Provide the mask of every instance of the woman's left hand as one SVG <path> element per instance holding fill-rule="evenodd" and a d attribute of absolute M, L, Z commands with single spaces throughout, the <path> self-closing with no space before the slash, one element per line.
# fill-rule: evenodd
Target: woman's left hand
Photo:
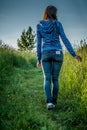
<path fill-rule="evenodd" d="M 82 60 L 83 59 L 79 56 L 77 55 L 75 56 L 76 60 L 81 62 Z"/>

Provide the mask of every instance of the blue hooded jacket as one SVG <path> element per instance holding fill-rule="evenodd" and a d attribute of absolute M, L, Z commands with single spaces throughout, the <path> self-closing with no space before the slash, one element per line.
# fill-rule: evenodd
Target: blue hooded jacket
<path fill-rule="evenodd" d="M 67 38 L 64 32 L 62 24 L 57 20 L 50 20 L 52 21 L 46 20 L 42 20 L 37 26 L 37 54 L 39 64 L 41 61 L 41 55 L 42 51 L 55 50 L 62 50 L 62 48 L 59 37 L 60 36 L 63 42 L 70 53 L 73 57 L 76 56 L 76 55 L 71 45 L 71 44 Z"/>

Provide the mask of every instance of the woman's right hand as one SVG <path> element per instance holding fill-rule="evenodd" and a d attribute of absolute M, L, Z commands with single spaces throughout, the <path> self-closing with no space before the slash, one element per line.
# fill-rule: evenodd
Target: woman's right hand
<path fill-rule="evenodd" d="M 75 57 L 77 61 L 81 62 L 82 60 L 82 58 L 80 56 L 76 55 Z"/>
<path fill-rule="evenodd" d="M 42 67 L 41 63 L 37 63 L 37 67 L 40 68 Z"/>

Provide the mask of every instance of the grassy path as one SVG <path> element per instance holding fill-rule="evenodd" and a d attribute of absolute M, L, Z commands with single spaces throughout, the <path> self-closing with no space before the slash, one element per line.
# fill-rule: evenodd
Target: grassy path
<path fill-rule="evenodd" d="M 3 111 L 3 115 L 1 115 L 1 130 L 83 130 L 83 129 L 79 127 L 80 128 L 70 127 L 69 123 L 68 125 L 67 122 L 67 121 L 71 113 L 63 108 L 65 107 L 63 102 L 59 101 L 59 102 L 55 109 L 51 111 L 48 111 L 46 108 L 44 91 L 43 90 L 43 80 L 42 71 L 36 68 L 30 69 L 26 68 L 28 69 L 15 68 L 12 76 L 11 77 L 11 81 L 10 85 L 7 85 L 4 90 L 4 94 L 2 90 L 2 94 L 1 92 L 2 100 L 1 111 Z"/>

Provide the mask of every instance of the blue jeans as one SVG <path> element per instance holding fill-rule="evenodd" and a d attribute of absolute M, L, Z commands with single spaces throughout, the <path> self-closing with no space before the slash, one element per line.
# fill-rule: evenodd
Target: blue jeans
<path fill-rule="evenodd" d="M 57 103 L 57 99 L 59 86 L 58 81 L 59 74 L 63 61 L 63 55 L 62 51 L 59 51 L 51 50 L 49 51 L 43 51 L 42 54 L 42 66 L 44 77 L 44 87 L 46 98 L 46 102 L 48 103 L 50 102 Z M 51 82 L 53 85 L 52 89 L 51 87 Z"/>

